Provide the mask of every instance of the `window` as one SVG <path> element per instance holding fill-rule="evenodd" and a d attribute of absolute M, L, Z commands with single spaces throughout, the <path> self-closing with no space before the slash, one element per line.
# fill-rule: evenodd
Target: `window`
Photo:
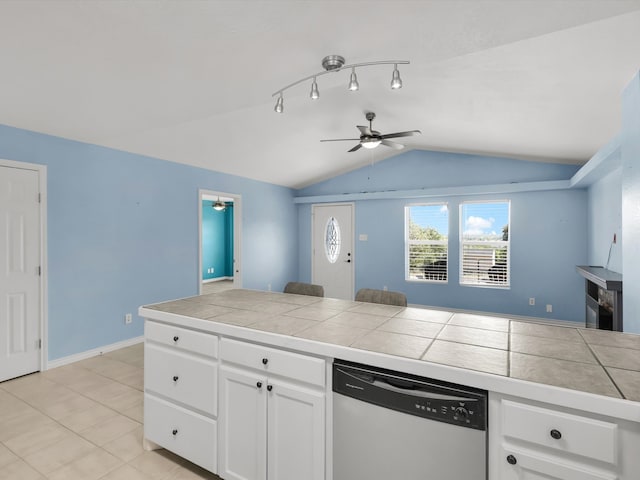
<path fill-rule="evenodd" d="M 406 280 L 416 281 L 447 282 L 448 274 L 447 264 L 448 260 L 448 232 L 449 228 L 448 217 L 448 206 L 444 203 L 434 204 L 411 205 L 405 207 Z"/>
<path fill-rule="evenodd" d="M 460 207 L 460 255 L 461 261 L 460 284 L 495 287 L 510 287 L 510 263 L 509 258 L 510 252 L 509 243 L 510 201 L 496 201 L 494 202 L 463 202 Z"/>

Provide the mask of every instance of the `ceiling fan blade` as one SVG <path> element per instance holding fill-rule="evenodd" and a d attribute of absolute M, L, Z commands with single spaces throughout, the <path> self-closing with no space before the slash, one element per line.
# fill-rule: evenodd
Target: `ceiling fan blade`
<path fill-rule="evenodd" d="M 361 139 L 357 138 L 353 138 L 351 139 L 324 139 L 319 141 L 322 142 L 326 142 L 343 141 L 358 141 Z"/>
<path fill-rule="evenodd" d="M 411 136 L 419 134 L 421 134 L 421 130 L 414 130 L 410 131 L 398 132 L 389 134 L 381 135 L 382 140 L 383 139 L 394 138 Z"/>
<path fill-rule="evenodd" d="M 348 150 L 348 154 L 350 152 L 352 152 L 356 151 L 362 147 L 362 144 L 358 143 L 360 144 L 358 144 L 354 147 L 352 149 Z"/>
<path fill-rule="evenodd" d="M 372 134 L 372 132 L 369 126 L 357 126 L 357 127 L 360 131 L 362 135 L 371 136 Z"/>
<path fill-rule="evenodd" d="M 384 139 L 382 141 L 381 139 L 381 144 L 398 150 L 404 148 L 404 145 L 394 142 Z"/>

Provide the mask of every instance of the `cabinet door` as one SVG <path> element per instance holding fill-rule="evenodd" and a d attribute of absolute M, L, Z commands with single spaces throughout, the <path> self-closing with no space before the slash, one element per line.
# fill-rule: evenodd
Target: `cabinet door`
<path fill-rule="evenodd" d="M 219 475 L 226 480 L 266 480 L 266 407 L 267 401 L 266 380 L 255 373 L 233 368 L 225 365 L 220 367 L 219 376 L 220 381 L 219 416 Z"/>
<path fill-rule="evenodd" d="M 325 466 L 325 392 L 309 389 L 292 383 L 269 379 L 268 392 L 268 418 L 267 422 L 268 436 L 267 452 L 268 456 L 268 479 L 273 480 L 324 480 Z"/>
<path fill-rule="evenodd" d="M 500 472 L 500 480 L 617 480 L 618 476 L 606 472 L 598 471 L 585 465 L 571 464 L 560 458 L 531 453 L 526 449 L 502 448 L 503 463 Z"/>

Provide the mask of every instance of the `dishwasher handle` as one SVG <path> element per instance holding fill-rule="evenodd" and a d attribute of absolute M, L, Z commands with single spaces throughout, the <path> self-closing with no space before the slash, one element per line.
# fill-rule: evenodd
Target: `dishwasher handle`
<path fill-rule="evenodd" d="M 477 399 L 451 395 L 441 394 L 433 392 L 426 392 L 426 391 L 414 388 L 404 388 L 393 385 L 385 381 L 375 379 L 372 383 L 373 386 L 409 396 L 427 399 L 442 400 L 465 402 L 471 402 Z"/>

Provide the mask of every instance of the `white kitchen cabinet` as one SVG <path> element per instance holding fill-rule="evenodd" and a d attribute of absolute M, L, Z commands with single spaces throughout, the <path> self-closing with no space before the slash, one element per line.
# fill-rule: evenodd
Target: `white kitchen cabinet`
<path fill-rule="evenodd" d="M 148 448 L 161 446 L 212 472 L 217 473 L 218 356 L 218 337 L 211 334 L 146 320 L 145 326 L 144 413 L 144 439 Z"/>
<path fill-rule="evenodd" d="M 220 365 L 219 475 L 226 480 L 323 480 L 325 469 L 325 360 L 244 342 L 223 338 L 220 344 Z"/>
<path fill-rule="evenodd" d="M 640 461 L 635 450 L 640 443 L 640 427 L 635 423 L 538 402 L 490 393 L 489 412 L 489 479 L 499 480 L 636 480 L 635 474 L 640 468 Z"/>

